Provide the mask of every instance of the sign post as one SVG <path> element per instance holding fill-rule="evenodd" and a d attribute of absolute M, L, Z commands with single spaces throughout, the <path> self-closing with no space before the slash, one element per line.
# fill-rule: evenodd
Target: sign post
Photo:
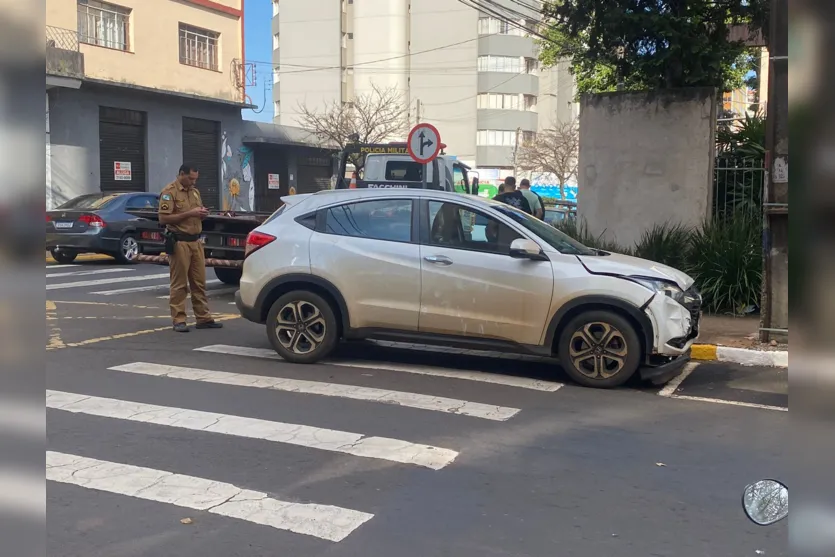
<path fill-rule="evenodd" d="M 441 140 L 439 132 L 433 125 L 426 123 L 421 123 L 413 127 L 409 134 L 407 142 L 407 147 L 408 153 L 414 161 L 423 164 L 422 181 L 422 188 L 427 189 L 428 173 L 428 166 L 438 155 L 441 149 Z"/>

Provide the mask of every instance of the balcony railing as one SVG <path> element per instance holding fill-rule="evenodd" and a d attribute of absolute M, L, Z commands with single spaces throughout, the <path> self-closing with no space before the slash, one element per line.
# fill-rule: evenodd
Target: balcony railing
<path fill-rule="evenodd" d="M 46 46 L 49 47 L 79 52 L 79 43 L 77 31 L 68 29 L 51 26 L 46 25 Z"/>
<path fill-rule="evenodd" d="M 47 75 L 76 78 L 80 80 L 84 75 L 84 55 L 80 51 L 78 33 L 73 30 L 50 26 L 46 26 L 46 71 Z"/>

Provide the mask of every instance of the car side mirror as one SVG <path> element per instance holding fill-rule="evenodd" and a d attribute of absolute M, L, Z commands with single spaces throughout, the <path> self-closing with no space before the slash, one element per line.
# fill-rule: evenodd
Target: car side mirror
<path fill-rule="evenodd" d="M 474 195 L 478 195 L 479 185 L 477 176 L 472 178 L 471 194 Z"/>
<path fill-rule="evenodd" d="M 750 520 L 756 524 L 765 526 L 776 523 L 788 516 L 788 488 L 783 484 L 775 480 L 760 480 L 749 485 L 744 489 L 742 500 L 743 509 Z"/>
<path fill-rule="evenodd" d="M 542 261 L 549 260 L 537 243 L 528 239 L 519 238 L 513 241 L 510 246 L 510 256 L 514 258 Z"/>

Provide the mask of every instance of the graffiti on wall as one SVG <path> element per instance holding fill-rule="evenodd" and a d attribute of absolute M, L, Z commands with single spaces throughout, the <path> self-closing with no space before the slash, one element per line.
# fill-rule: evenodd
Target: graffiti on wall
<path fill-rule="evenodd" d="M 221 167 L 221 180 L 223 192 L 222 197 L 222 208 L 226 211 L 255 211 L 255 193 L 253 159 L 253 150 L 245 145 L 233 145 L 225 130 L 222 134 Z"/>

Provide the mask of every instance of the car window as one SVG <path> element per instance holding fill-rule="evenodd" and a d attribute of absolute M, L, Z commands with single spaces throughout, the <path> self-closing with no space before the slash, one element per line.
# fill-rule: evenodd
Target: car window
<path fill-rule="evenodd" d="M 119 196 L 119 194 L 90 194 L 77 197 L 59 206 L 56 210 L 96 210 L 104 208 Z"/>
<path fill-rule="evenodd" d="M 364 201 L 332 207 L 326 210 L 325 219 L 325 232 L 330 234 L 373 239 L 403 242 L 411 242 L 412 201 L 408 199 L 391 199 L 385 200 Z"/>
<path fill-rule="evenodd" d="M 423 170 L 423 165 L 412 161 L 399 161 L 395 160 L 386 162 L 385 180 L 408 181 L 418 182 L 422 180 Z"/>
<path fill-rule="evenodd" d="M 148 195 L 143 196 L 135 196 L 130 198 L 126 203 L 126 209 L 141 210 L 157 210 L 158 206 L 158 200 L 156 196 Z"/>
<path fill-rule="evenodd" d="M 457 190 L 464 191 L 465 187 L 465 176 L 462 168 L 456 165 L 457 166 L 453 166 L 454 184 Z"/>
<path fill-rule="evenodd" d="M 453 248 L 475 250 L 503 254 L 509 254 L 510 245 L 515 239 L 522 238 L 520 234 L 496 219 L 457 204 L 429 201 L 429 244 Z"/>
<path fill-rule="evenodd" d="M 597 255 L 597 252 L 589 248 L 578 242 L 549 224 L 529 215 L 510 206 L 500 206 L 496 205 L 493 209 L 512 219 L 544 241 L 562 254 L 573 255 Z"/>

